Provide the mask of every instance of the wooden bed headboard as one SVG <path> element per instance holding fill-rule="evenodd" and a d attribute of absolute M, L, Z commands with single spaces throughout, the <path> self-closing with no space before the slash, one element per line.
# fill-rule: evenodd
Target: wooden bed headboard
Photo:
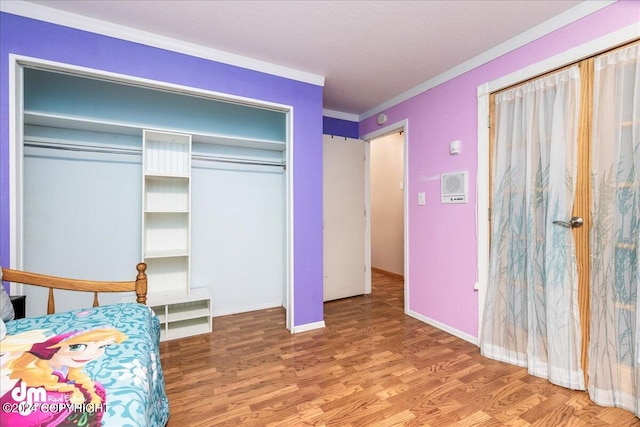
<path fill-rule="evenodd" d="M 6 268 L 2 268 L 2 280 L 11 282 L 44 287 L 49 288 L 49 292 L 47 308 L 47 314 L 51 314 L 55 313 L 55 305 L 53 291 L 55 289 L 88 292 L 93 292 L 94 296 L 93 307 L 99 306 L 98 297 L 98 292 L 122 292 L 135 291 L 137 297 L 136 301 L 142 304 L 146 304 L 147 286 L 147 277 L 145 272 L 147 267 L 146 263 L 139 263 L 136 267 L 138 273 L 134 281 L 109 282 L 110 281 L 95 281 L 64 278 L 10 269 Z"/>

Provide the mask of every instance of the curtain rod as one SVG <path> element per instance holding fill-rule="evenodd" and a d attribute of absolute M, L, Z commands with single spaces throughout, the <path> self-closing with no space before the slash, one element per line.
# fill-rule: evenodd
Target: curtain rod
<path fill-rule="evenodd" d="M 25 147 L 52 149 L 67 151 L 88 152 L 109 154 L 138 155 L 142 155 L 142 150 L 137 148 L 107 148 L 103 146 L 90 145 L 86 144 L 60 143 L 53 143 L 32 141 L 23 143 Z M 206 161 L 226 163 L 266 166 L 286 167 L 286 161 L 273 161 L 257 160 L 228 157 L 223 157 L 200 154 L 192 154 L 192 159 Z"/>

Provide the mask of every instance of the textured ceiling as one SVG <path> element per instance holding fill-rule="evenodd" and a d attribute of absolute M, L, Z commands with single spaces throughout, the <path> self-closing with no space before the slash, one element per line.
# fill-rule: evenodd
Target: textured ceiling
<path fill-rule="evenodd" d="M 457 66 L 582 3 L 574 0 L 413 1 L 212 1 L 96 0 L 92 1 L 36 0 L 31 2 L 199 45 L 314 74 L 325 76 L 324 109 L 359 115 Z"/>

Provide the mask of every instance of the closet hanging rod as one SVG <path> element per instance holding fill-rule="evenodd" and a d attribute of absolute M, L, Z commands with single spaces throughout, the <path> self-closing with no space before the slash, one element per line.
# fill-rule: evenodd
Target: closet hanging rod
<path fill-rule="evenodd" d="M 108 148 L 101 146 L 82 144 L 62 143 L 32 142 L 24 142 L 25 147 L 52 149 L 67 151 L 89 152 L 96 153 L 112 154 L 141 155 L 143 150 L 135 148 Z M 226 163 L 266 166 L 286 167 L 286 162 L 282 161 L 272 161 L 245 159 L 228 157 L 221 157 L 198 154 L 192 154 L 192 159 L 206 161 Z"/>
<path fill-rule="evenodd" d="M 281 161 L 272 161 L 256 160 L 236 158 L 226 157 L 221 157 L 211 156 L 196 154 L 192 154 L 192 159 L 197 160 L 209 161 L 216 162 L 226 163 L 243 164 L 251 165 L 268 166 L 272 166 L 285 167 L 287 162 Z"/>
<path fill-rule="evenodd" d="M 125 148 L 108 148 L 103 146 L 99 146 L 83 144 L 61 143 L 52 143 L 32 141 L 30 142 L 25 142 L 24 147 L 52 149 L 67 151 L 90 152 L 112 154 L 141 155 L 141 149 Z"/>

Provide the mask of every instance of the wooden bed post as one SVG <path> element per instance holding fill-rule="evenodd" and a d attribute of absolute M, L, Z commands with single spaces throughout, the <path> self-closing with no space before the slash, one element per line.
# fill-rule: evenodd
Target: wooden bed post
<path fill-rule="evenodd" d="M 145 272 L 147 267 L 146 263 L 139 263 L 136 267 L 138 274 L 136 278 L 135 290 L 137 297 L 136 302 L 147 305 L 146 304 L 147 285 L 148 286 L 147 280 L 147 276 Z"/>
<path fill-rule="evenodd" d="M 55 312 L 55 308 L 54 295 L 53 288 L 49 288 L 48 296 L 47 313 L 48 314 L 54 314 Z"/>

